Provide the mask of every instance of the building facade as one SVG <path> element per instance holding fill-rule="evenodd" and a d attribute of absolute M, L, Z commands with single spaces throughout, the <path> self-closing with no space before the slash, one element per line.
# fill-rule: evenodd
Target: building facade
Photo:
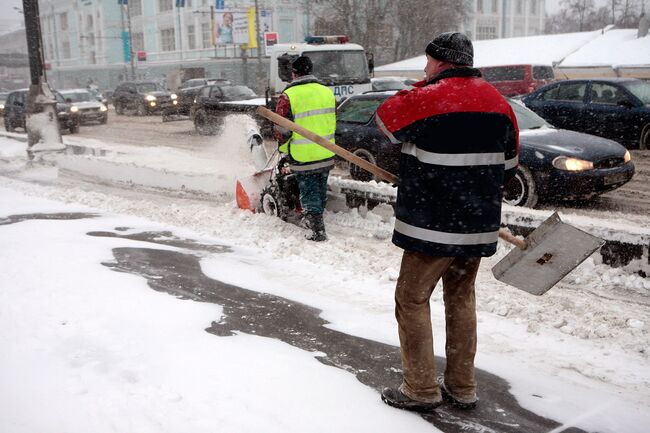
<path fill-rule="evenodd" d="M 472 39 L 477 40 L 530 36 L 542 34 L 544 29 L 545 15 L 545 0 L 468 0 L 467 7 L 468 16 L 460 29 Z"/>
<path fill-rule="evenodd" d="M 128 79 L 163 79 L 180 68 L 205 68 L 206 76 L 228 78 L 235 82 L 249 84 L 255 81 L 253 76 L 260 60 L 267 68 L 263 47 L 258 60 L 257 48 L 248 48 L 242 37 L 228 37 L 229 32 L 250 34 L 254 42 L 255 28 L 246 29 L 246 20 L 255 0 L 127 0 L 39 0 L 45 61 L 50 69 L 49 78 L 56 88 L 72 87 L 96 84 L 102 89 L 112 89 L 121 81 Z M 265 31 L 279 32 L 279 42 L 303 40 L 309 28 L 309 15 L 302 10 L 300 0 L 258 0 L 260 39 Z"/>

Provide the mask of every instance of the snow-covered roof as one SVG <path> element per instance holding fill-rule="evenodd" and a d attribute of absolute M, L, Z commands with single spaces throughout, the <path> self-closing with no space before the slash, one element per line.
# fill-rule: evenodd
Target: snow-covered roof
<path fill-rule="evenodd" d="M 572 66 L 597 66 L 650 65 L 650 36 L 638 39 L 636 37 L 637 29 L 610 30 L 606 28 L 596 31 L 487 40 L 474 41 L 474 66 L 479 67 L 516 64 L 526 64 Z M 422 71 L 426 62 L 425 55 L 374 68 L 378 72 L 403 72 Z"/>
<path fill-rule="evenodd" d="M 650 65 L 650 34 L 642 38 L 637 38 L 637 29 L 614 29 L 609 31 L 597 38 L 587 43 L 577 51 L 569 56 L 562 62 L 561 66 L 566 67 L 605 66 L 617 67 L 624 66 L 646 66 Z"/>

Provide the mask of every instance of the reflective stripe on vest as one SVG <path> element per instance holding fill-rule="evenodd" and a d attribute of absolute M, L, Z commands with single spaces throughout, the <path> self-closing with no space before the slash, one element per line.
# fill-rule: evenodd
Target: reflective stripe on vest
<path fill-rule="evenodd" d="M 283 92 L 288 96 L 294 121 L 299 125 L 322 137 L 333 143 L 336 128 L 335 97 L 330 89 L 318 83 L 308 83 L 290 87 Z M 309 162 L 318 161 L 333 157 L 334 153 L 298 134 L 293 132 L 288 146 L 291 157 L 298 162 Z M 284 150 L 282 145 L 280 150 Z"/>

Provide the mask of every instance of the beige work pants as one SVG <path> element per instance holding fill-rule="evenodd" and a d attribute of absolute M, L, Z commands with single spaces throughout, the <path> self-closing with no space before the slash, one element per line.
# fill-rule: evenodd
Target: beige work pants
<path fill-rule="evenodd" d="M 395 295 L 396 305 L 396 317 L 398 322 L 403 374 L 403 382 L 399 390 L 412 399 L 428 402 L 439 401 L 441 397 L 440 390 L 436 382 L 436 372 L 433 348 L 433 336 L 429 300 L 436 285 L 442 277 L 446 327 L 446 356 L 445 383 L 450 392 L 458 397 L 471 397 L 475 395 L 476 385 L 474 374 L 474 360 L 476 349 L 475 281 L 481 257 L 434 257 L 411 251 L 404 251 Z"/>

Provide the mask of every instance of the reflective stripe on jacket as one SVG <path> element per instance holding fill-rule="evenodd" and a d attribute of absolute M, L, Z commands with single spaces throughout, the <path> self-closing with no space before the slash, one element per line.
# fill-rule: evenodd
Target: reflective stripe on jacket
<path fill-rule="evenodd" d="M 329 88 L 318 83 L 312 82 L 288 87 L 284 92 L 288 97 L 294 122 L 316 134 L 321 136 L 334 143 L 334 136 L 336 128 L 335 97 Z M 289 153 L 292 159 L 298 163 L 309 163 L 333 158 L 334 153 L 298 134 L 293 132 L 290 140 L 279 148 L 281 152 Z"/>

